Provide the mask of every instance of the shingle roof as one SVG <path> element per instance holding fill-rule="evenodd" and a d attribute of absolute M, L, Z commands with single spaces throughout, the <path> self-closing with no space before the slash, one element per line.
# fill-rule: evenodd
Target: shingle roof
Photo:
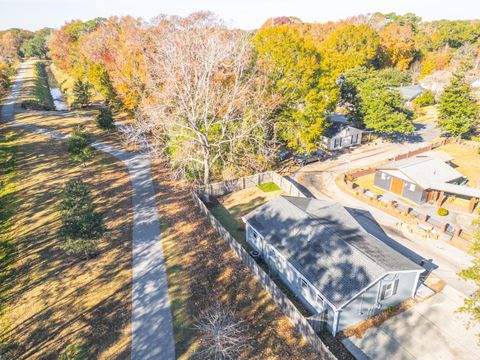
<path fill-rule="evenodd" d="M 389 163 L 378 167 L 378 169 L 397 169 L 407 176 L 412 181 L 426 189 L 430 188 L 432 183 L 445 183 L 453 181 L 463 177 L 464 176 L 446 163 L 438 158 L 426 156 L 417 156 Z"/>
<path fill-rule="evenodd" d="M 324 134 L 325 137 L 330 138 L 334 137 L 340 133 L 342 131 L 346 129 L 347 130 L 347 134 L 345 135 L 347 136 L 351 134 L 360 133 L 363 131 L 352 126 L 340 123 L 331 123 L 327 129 Z"/>
<path fill-rule="evenodd" d="M 246 216 L 245 220 L 263 235 L 266 242 L 272 245 L 309 281 L 335 306 L 339 307 L 367 286 L 389 271 L 422 271 L 423 269 L 367 232 L 346 209 L 337 203 L 315 199 L 280 196 L 261 206 Z"/>
<path fill-rule="evenodd" d="M 404 100 L 410 101 L 421 95 L 425 89 L 421 86 L 419 85 L 414 85 L 410 86 L 404 86 L 397 88 L 397 89 Z"/>

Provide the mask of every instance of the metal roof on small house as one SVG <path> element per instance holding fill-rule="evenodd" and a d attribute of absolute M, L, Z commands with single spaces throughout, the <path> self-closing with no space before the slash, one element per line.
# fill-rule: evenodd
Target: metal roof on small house
<path fill-rule="evenodd" d="M 416 98 L 422 94 L 425 89 L 422 86 L 418 85 L 412 85 L 410 86 L 404 86 L 397 88 L 396 88 L 400 93 L 400 94 L 404 100 L 410 101 Z"/>
<path fill-rule="evenodd" d="M 362 133 L 363 131 L 354 127 L 353 126 L 340 123 L 331 123 L 325 132 L 323 137 L 330 138 L 330 139 L 339 135 L 344 131 L 345 131 L 345 135 L 343 136 L 346 136 L 358 133 Z"/>
<path fill-rule="evenodd" d="M 315 199 L 280 196 L 259 207 L 244 217 L 245 221 L 255 228 L 264 238 L 266 242 L 274 247 L 311 283 L 326 297 L 328 301 L 338 308 L 357 294 L 363 289 L 387 273 L 397 271 L 423 271 L 423 268 L 414 263 L 366 231 L 344 207 L 337 203 Z"/>
<path fill-rule="evenodd" d="M 428 156 L 416 156 L 386 164 L 378 167 L 377 169 L 384 170 L 399 170 L 410 179 L 410 181 L 417 183 L 425 189 L 427 189 L 431 183 L 444 183 L 453 181 L 463 177 L 463 175 L 440 159 Z"/>
<path fill-rule="evenodd" d="M 431 189 L 448 192 L 448 193 L 472 197 L 480 197 L 480 189 L 471 187 L 464 185 L 452 184 L 453 181 L 463 178 L 464 176 L 439 158 L 428 156 L 418 156 L 397 161 L 377 167 L 377 169 L 403 180 L 413 182 L 419 185 L 424 189 Z"/>

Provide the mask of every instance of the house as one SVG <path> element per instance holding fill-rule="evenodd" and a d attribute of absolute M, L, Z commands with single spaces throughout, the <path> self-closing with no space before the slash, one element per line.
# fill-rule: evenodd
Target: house
<path fill-rule="evenodd" d="M 333 335 L 353 325 L 363 321 L 413 296 L 416 292 L 419 275 L 425 270 L 397 252 L 369 233 L 359 224 L 348 210 L 337 203 L 315 199 L 285 196 L 279 196 L 264 204 L 245 216 L 242 220 L 246 223 L 247 242 L 258 251 L 271 270 L 276 273 L 305 306 Z"/>
<path fill-rule="evenodd" d="M 453 196 L 463 198 L 469 200 L 469 206 L 468 211 L 472 213 L 480 196 L 480 189 L 469 187 L 465 185 L 465 177 L 446 162 L 437 157 L 429 156 L 416 156 L 380 166 L 376 168 L 374 183 L 375 186 L 405 198 L 417 204 L 421 204 L 427 202 L 436 202 L 439 208 L 448 196 Z"/>
<path fill-rule="evenodd" d="M 352 146 L 361 144 L 362 140 L 362 134 L 368 133 L 352 126 L 349 120 L 342 115 L 338 114 L 334 114 L 328 117 L 328 121 L 331 123 L 322 137 L 321 145 L 328 150 L 336 150 Z"/>
<path fill-rule="evenodd" d="M 409 86 L 403 86 L 396 88 L 400 93 L 401 96 L 405 101 L 407 105 L 411 104 L 412 101 L 416 98 L 420 96 L 425 90 L 425 88 L 419 85 L 413 85 Z"/>

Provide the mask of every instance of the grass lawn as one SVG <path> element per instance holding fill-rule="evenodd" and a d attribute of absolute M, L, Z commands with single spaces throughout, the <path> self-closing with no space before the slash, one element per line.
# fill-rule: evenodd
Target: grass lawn
<path fill-rule="evenodd" d="M 320 357 L 294 329 L 288 318 L 284 316 L 255 278 L 224 242 L 197 208 L 191 198 L 188 186 L 184 186 L 173 180 L 165 164 L 153 162 L 159 212 L 163 214 L 164 230 L 162 237 L 168 275 L 170 301 L 172 305 L 177 358 L 182 359 L 191 359 L 200 346 L 200 336 L 193 328 L 196 320 L 216 303 L 220 303 L 234 311 L 237 318 L 245 321 L 247 336 L 251 337 L 251 348 L 246 350 L 238 359 L 319 359 Z M 230 224 L 236 224 L 230 216 Z M 264 194 L 262 190 L 254 188 Z"/>
<path fill-rule="evenodd" d="M 226 195 L 219 199 L 220 202 L 229 213 L 241 224 L 242 222 L 241 217 L 252 211 L 259 206 L 280 195 L 285 194 L 281 189 L 274 190 L 269 184 L 268 188 L 272 190 L 266 192 L 258 187 L 249 188 Z"/>
<path fill-rule="evenodd" d="M 438 117 L 438 111 L 437 107 L 432 105 L 433 106 L 427 106 L 422 108 L 423 115 L 422 115 L 418 117 L 413 120 L 414 123 L 422 123 L 427 122 L 436 121 Z"/>
<path fill-rule="evenodd" d="M 16 149 L 15 144 L 15 134 L 7 130 L 5 126 L 1 126 L 0 129 L 0 329 L 9 327 L 8 321 L 3 316 L 8 295 L 8 291 L 11 286 L 11 282 L 7 280 L 13 275 L 14 249 L 13 240 L 11 230 L 13 223 L 12 218 L 14 214 L 15 192 L 15 153 Z"/>
<path fill-rule="evenodd" d="M 273 182 L 268 182 L 270 183 L 266 183 L 256 186 L 260 189 L 265 192 L 273 192 L 281 190 L 281 189 L 278 185 Z"/>
<path fill-rule="evenodd" d="M 457 166 L 459 166 L 455 169 L 461 173 L 469 179 L 468 185 L 472 187 L 480 187 L 480 155 L 473 149 L 463 146 L 459 144 L 448 144 L 435 149 L 438 150 L 445 151 L 454 157 L 452 163 Z"/>
<path fill-rule="evenodd" d="M 375 174 L 373 173 L 371 174 L 356 178 L 354 182 L 355 183 L 360 187 L 366 189 L 368 189 L 380 195 L 382 195 L 386 193 L 387 192 L 382 189 L 378 188 L 374 186 L 374 180 Z"/>
<path fill-rule="evenodd" d="M 7 273 L 9 288 L 0 288 L 5 311 L 0 315 L 0 343 L 11 359 L 57 359 L 65 349 L 73 344 L 88 349 L 88 358 L 103 359 L 130 359 L 131 269 L 131 233 L 132 229 L 131 190 L 127 169 L 111 156 L 101 153 L 86 167 L 73 165 L 68 158 L 65 143 L 41 135 L 2 125 L 5 132 L 17 134 L 12 144 L 16 148 L 15 171 L 15 195 L 8 202 L 15 209 L 10 228 L 1 236 L 10 240 L 9 245 L 13 252 L 9 258 L 11 262 L 11 272 Z M 58 237 L 59 217 L 56 206 L 59 192 L 65 182 L 73 178 L 82 178 L 91 188 L 98 210 L 104 214 L 104 221 L 109 233 L 99 242 L 99 255 L 87 261 L 80 261 L 65 255 L 61 248 L 62 240 Z M 28 114 L 20 114 L 25 120 L 29 120 Z M 23 97 L 27 96 L 24 87 Z"/>

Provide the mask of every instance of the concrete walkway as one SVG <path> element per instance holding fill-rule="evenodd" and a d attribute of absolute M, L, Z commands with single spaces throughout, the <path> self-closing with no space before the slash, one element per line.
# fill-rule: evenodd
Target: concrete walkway
<path fill-rule="evenodd" d="M 346 347 L 357 359 L 423 360 L 436 360 L 445 359 L 472 360 L 480 358 L 480 346 L 476 335 L 480 330 L 480 326 L 475 326 L 466 330 L 465 326 L 468 316 L 455 312 L 463 303 L 463 295 L 448 285 L 442 292 L 424 302 L 414 304 L 413 307 L 387 320 L 378 327 L 369 329 L 365 332 L 361 338 L 353 337 L 343 340 Z"/>
<path fill-rule="evenodd" d="M 175 353 L 172 318 L 168 296 L 168 287 L 162 246 L 160 240 L 160 224 L 156 204 L 155 193 L 151 173 L 150 159 L 146 155 L 126 152 L 108 145 L 97 142 L 92 145 L 99 150 L 109 153 L 126 164 L 131 179 L 133 198 L 133 226 L 132 249 L 133 262 L 132 277 L 132 337 L 131 358 L 135 360 L 156 359 L 168 360 L 175 359 Z M 20 92 L 26 68 L 25 63 L 20 70 L 17 78 L 12 86 L 10 94 L 0 111 L 1 119 L 23 129 L 46 135 L 56 139 L 66 140 L 67 136 L 56 132 L 25 124 L 15 121 L 15 103 Z M 63 112 L 59 112 L 55 115 L 76 116 Z"/>

